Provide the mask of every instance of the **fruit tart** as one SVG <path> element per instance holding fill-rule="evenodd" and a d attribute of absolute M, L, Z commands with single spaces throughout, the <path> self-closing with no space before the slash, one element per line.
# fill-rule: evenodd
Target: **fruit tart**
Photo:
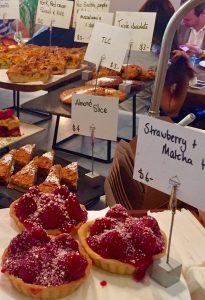
<path fill-rule="evenodd" d="M 60 184 L 60 179 L 61 165 L 55 165 L 50 169 L 49 173 L 44 182 L 39 185 L 39 188 L 42 192 L 49 193 L 53 192 Z"/>
<path fill-rule="evenodd" d="M 14 162 L 14 156 L 15 150 L 11 150 L 10 152 L 6 154 L 1 158 L 0 159 L 0 183 L 2 183 L 6 185 L 8 184 L 10 176 L 13 170 Z"/>
<path fill-rule="evenodd" d="M 19 191 L 24 192 L 34 185 L 36 181 L 37 173 L 37 163 L 38 157 L 35 157 L 30 163 L 25 166 L 19 171 L 15 174 L 11 176 L 9 182 L 8 187 L 12 189 L 15 189 Z"/>
<path fill-rule="evenodd" d="M 54 156 L 54 151 L 50 151 L 43 154 L 43 155 L 38 158 L 38 173 L 39 175 L 44 177 L 47 176 L 53 164 Z"/>
<path fill-rule="evenodd" d="M 68 165 L 61 169 L 61 182 L 67 185 L 70 189 L 75 190 L 77 190 L 78 174 L 78 164 L 77 162 L 73 162 L 69 164 Z"/>
<path fill-rule="evenodd" d="M 119 204 L 117 204 L 110 209 L 104 218 L 100 218 L 82 225 L 78 232 L 80 241 L 87 253 L 98 267 L 115 274 L 133 274 L 136 280 L 141 280 L 145 275 L 146 269 L 152 264 L 153 260 L 159 258 L 165 254 L 166 243 L 165 236 L 161 231 L 157 222 L 154 218 L 147 216 L 136 218 L 129 216 L 127 210 Z"/>
<path fill-rule="evenodd" d="M 66 186 L 60 186 L 52 193 L 45 193 L 41 192 L 37 186 L 29 189 L 29 191 L 11 204 L 10 209 L 10 214 L 16 223 L 19 229 L 22 230 L 25 228 L 29 227 L 33 224 L 37 224 L 42 226 L 43 228 L 47 230 L 48 234 L 55 235 L 62 233 L 68 233 L 75 234 L 78 229 L 87 219 L 87 212 L 84 206 L 80 204 L 74 193 L 70 192 Z"/>
<path fill-rule="evenodd" d="M 88 276 L 92 265 L 91 261 L 83 249 L 69 234 L 62 234 L 56 237 L 51 237 L 39 226 L 35 226 L 28 230 L 24 231 L 12 239 L 9 245 L 5 250 L 2 257 L 2 267 L 1 271 L 10 281 L 13 286 L 20 292 L 28 296 L 40 299 L 53 299 L 60 298 L 72 293 L 81 286 L 84 281 Z"/>
<path fill-rule="evenodd" d="M 28 144 L 26 145 L 25 145 L 16 150 L 15 157 L 15 165 L 22 167 L 28 164 L 31 159 L 32 156 L 35 149 L 36 144 Z"/>

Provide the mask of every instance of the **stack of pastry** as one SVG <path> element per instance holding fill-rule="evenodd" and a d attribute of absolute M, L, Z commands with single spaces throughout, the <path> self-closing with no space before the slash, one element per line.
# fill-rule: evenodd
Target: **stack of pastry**
<path fill-rule="evenodd" d="M 20 122 L 18 118 L 14 115 L 15 111 L 12 109 L 7 109 L 3 110 L 0 110 L 0 137 L 14 137 L 19 136 L 21 135 L 20 128 Z"/>

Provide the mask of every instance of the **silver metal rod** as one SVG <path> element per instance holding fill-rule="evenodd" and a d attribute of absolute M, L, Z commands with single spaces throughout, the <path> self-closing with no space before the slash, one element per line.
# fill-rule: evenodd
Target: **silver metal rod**
<path fill-rule="evenodd" d="M 134 42 L 130 41 L 129 46 L 129 48 L 127 57 L 126 70 L 125 75 L 126 79 L 125 77 L 125 84 L 127 80 L 128 68 L 129 62 L 131 54 L 131 50 L 133 43 Z"/>
<path fill-rule="evenodd" d="M 170 202 L 170 209 L 172 209 L 172 216 L 170 230 L 169 234 L 168 247 L 166 263 L 168 264 L 169 262 L 170 253 L 171 241 L 173 229 L 174 221 L 174 217 L 176 212 L 177 206 L 177 202 L 176 195 L 177 185 L 173 185 L 171 193 Z"/>
<path fill-rule="evenodd" d="M 53 21 L 51 20 L 49 31 L 49 46 L 51 46 L 52 42 L 52 33 Z"/>
<path fill-rule="evenodd" d="M 156 77 L 154 85 L 154 89 L 153 93 L 151 107 L 150 105 L 149 115 L 155 117 L 159 114 L 160 103 L 161 101 L 163 90 L 168 64 L 169 56 L 170 58 L 171 46 L 173 41 L 174 35 L 179 26 L 182 19 L 188 12 L 199 4 L 205 3 L 204 2 L 204 0 L 190 0 L 187 2 L 179 8 L 172 17 L 169 22 L 164 34 L 162 42 L 157 71 Z"/>

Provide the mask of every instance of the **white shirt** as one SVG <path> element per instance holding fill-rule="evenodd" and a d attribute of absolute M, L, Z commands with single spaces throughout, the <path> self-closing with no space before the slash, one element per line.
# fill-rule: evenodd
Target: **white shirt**
<path fill-rule="evenodd" d="M 205 31 L 205 26 L 202 28 L 198 31 L 197 31 L 193 28 L 191 28 L 191 30 L 188 42 L 189 44 L 193 44 L 197 45 L 201 48 L 203 43 Z"/>

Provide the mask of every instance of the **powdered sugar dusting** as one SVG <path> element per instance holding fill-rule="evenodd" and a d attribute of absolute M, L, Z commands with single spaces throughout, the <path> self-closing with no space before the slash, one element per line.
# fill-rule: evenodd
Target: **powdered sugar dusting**
<path fill-rule="evenodd" d="M 5 154 L 0 160 L 0 166 L 1 164 L 4 165 L 10 165 L 10 163 L 11 163 L 13 159 L 13 155 L 9 153 L 7 154 Z"/>

